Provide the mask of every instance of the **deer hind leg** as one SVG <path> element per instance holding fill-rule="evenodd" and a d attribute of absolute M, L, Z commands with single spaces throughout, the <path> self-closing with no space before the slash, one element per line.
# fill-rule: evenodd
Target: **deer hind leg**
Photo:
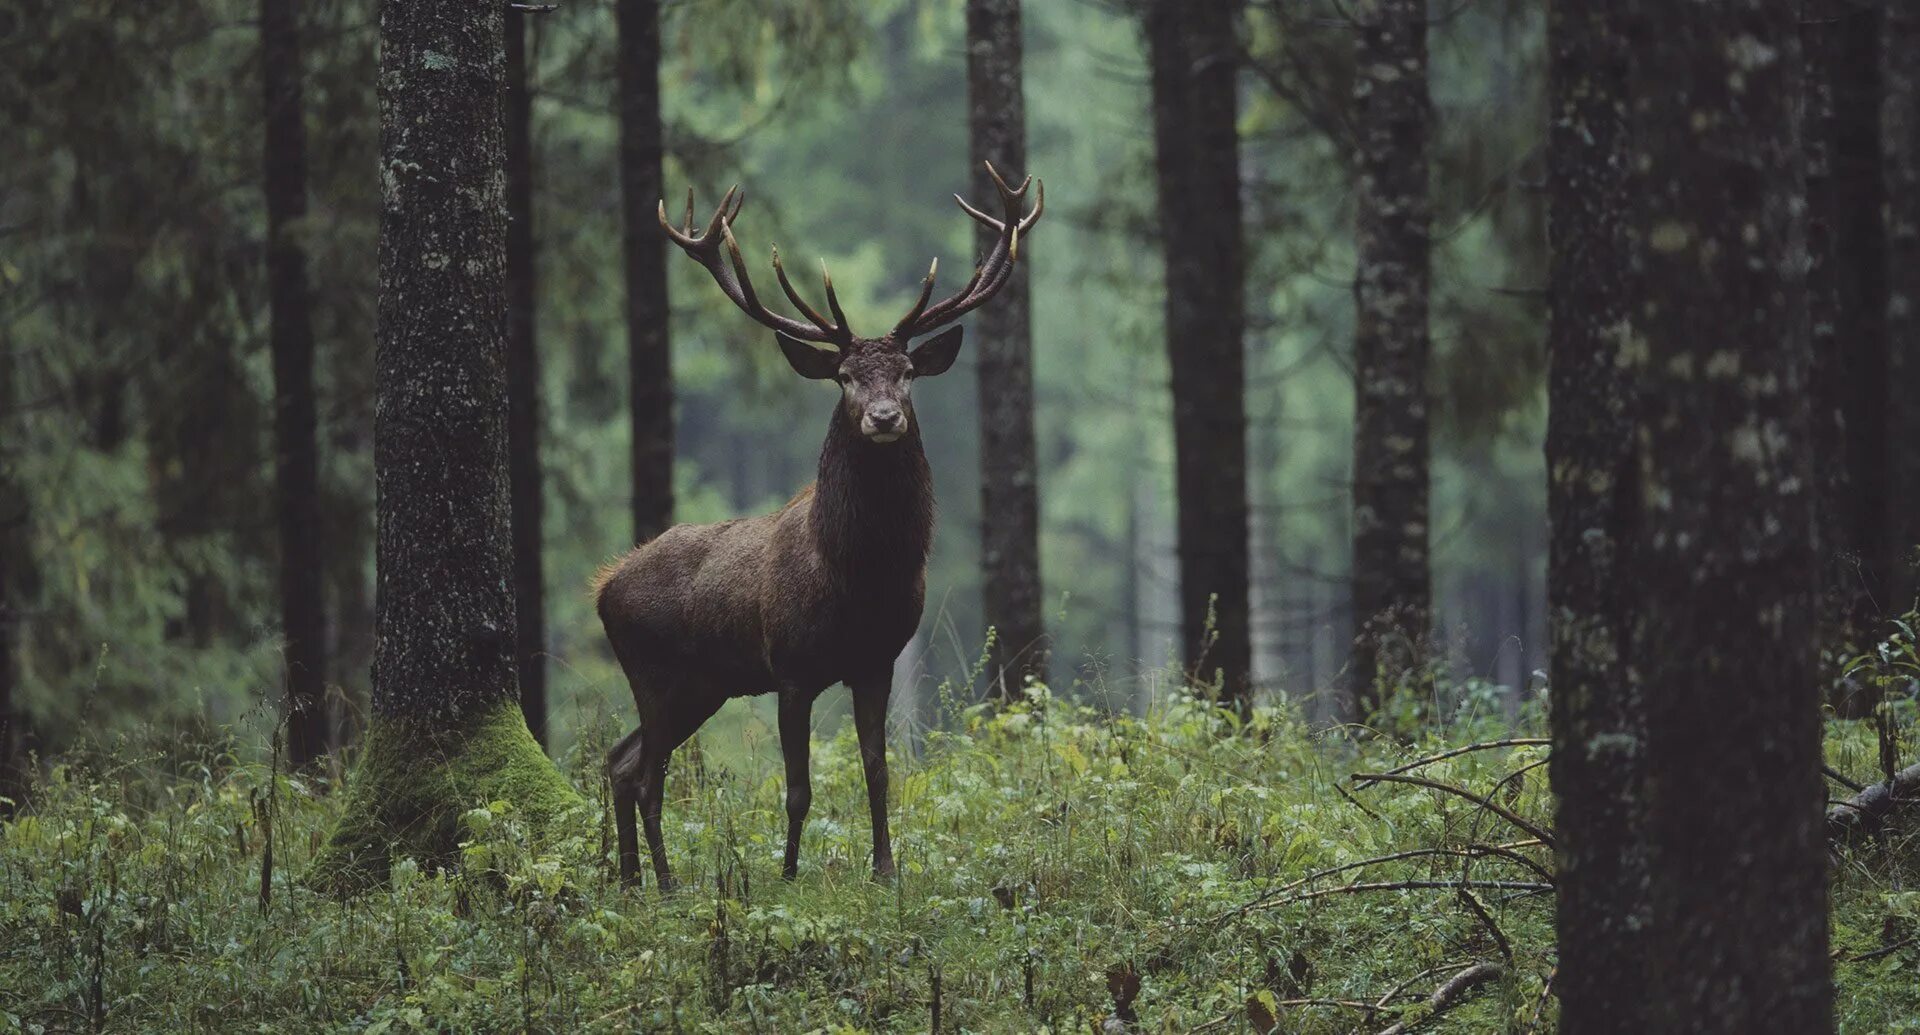
<path fill-rule="evenodd" d="M 661 892 L 671 891 L 674 885 L 665 849 L 661 817 L 666 781 L 671 754 L 717 711 L 724 698 L 721 694 L 689 693 L 678 698 L 675 705 L 661 709 L 657 721 L 649 730 L 638 756 L 638 774 L 637 803 L 651 858 Z"/>
<path fill-rule="evenodd" d="M 640 765 L 644 742 L 644 729 L 637 728 L 618 743 L 607 755 L 608 775 L 613 797 L 613 807 L 618 835 L 618 873 L 623 884 L 634 887 L 639 881 L 637 805 L 642 776 Z"/>

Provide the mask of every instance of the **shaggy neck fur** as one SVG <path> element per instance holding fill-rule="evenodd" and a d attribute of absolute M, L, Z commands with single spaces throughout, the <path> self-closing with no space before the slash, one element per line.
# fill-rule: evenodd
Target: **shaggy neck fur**
<path fill-rule="evenodd" d="M 917 579 L 930 553 L 935 510 L 932 481 L 916 419 L 902 439 L 881 445 L 864 439 L 843 406 L 837 406 L 820 457 L 810 522 L 815 542 L 829 569 L 846 582 L 887 583 Z"/>

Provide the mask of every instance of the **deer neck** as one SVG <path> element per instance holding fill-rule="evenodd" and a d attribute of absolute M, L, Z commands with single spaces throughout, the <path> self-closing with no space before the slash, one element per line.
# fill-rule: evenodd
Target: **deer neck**
<path fill-rule="evenodd" d="M 934 516 L 934 499 L 930 472 L 916 419 L 904 437 L 892 443 L 876 444 L 862 437 L 842 406 L 837 406 L 821 453 L 811 512 L 812 533 L 819 551 L 830 565 L 856 578 L 918 577 L 930 551 Z"/>

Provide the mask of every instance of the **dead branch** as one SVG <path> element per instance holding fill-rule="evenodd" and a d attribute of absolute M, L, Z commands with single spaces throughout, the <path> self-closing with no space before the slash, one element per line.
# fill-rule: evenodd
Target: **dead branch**
<path fill-rule="evenodd" d="M 1551 885 L 1554 876 L 1541 864 L 1521 854 L 1515 849 L 1537 844 L 1534 840 L 1501 845 L 1471 845 L 1467 846 L 1413 849 L 1368 858 L 1312 872 L 1214 917 L 1217 923 L 1262 907 L 1306 885 L 1327 877 L 1371 866 L 1408 859 L 1437 857 L 1460 858 L 1474 858 L 1494 856 L 1523 864 Z"/>
<path fill-rule="evenodd" d="M 1456 890 L 1464 885 L 1458 880 L 1423 880 L 1359 883 L 1312 890 L 1254 902 L 1240 908 L 1243 913 L 1256 909 L 1269 908 L 1340 894 L 1406 890 Z M 1464 886 L 1470 888 L 1523 893 L 1548 893 L 1554 891 L 1554 884 L 1540 882 L 1497 880 L 1477 880 L 1468 882 Z"/>
<path fill-rule="evenodd" d="M 1833 803 L 1826 816 L 1829 843 L 1848 843 L 1877 833 L 1891 814 L 1900 806 L 1912 803 L 1920 793 L 1920 764 L 1896 772 L 1891 779 L 1868 786 L 1848 800 Z"/>
<path fill-rule="evenodd" d="M 1865 790 L 1867 786 L 1848 777 L 1831 765 L 1822 765 L 1822 771 L 1827 777 L 1857 793 Z"/>
<path fill-rule="evenodd" d="M 1465 993 L 1480 985 L 1503 976 L 1504 970 L 1498 963 L 1482 962 L 1466 968 L 1438 986 L 1424 1004 L 1425 1010 L 1415 1018 L 1399 1022 L 1381 1031 L 1378 1035 L 1404 1035 L 1419 1024 L 1437 1017 L 1457 1005 Z"/>
<path fill-rule="evenodd" d="M 1355 773 L 1352 779 L 1373 782 L 1391 782 L 1425 787 L 1462 797 L 1503 818 L 1516 827 L 1549 846 L 1554 844 L 1552 835 L 1542 828 L 1488 798 L 1477 795 L 1461 787 L 1425 778 L 1389 773 Z"/>
<path fill-rule="evenodd" d="M 1431 764 L 1473 752 L 1520 746 L 1545 746 L 1550 744 L 1549 738 L 1511 738 L 1467 745 L 1418 759 L 1387 770 L 1384 775 L 1398 775 Z M 1357 784 L 1360 789 L 1368 786 L 1372 780 Z"/>
<path fill-rule="evenodd" d="M 1499 953 L 1510 967 L 1514 962 L 1514 953 L 1510 942 L 1484 904 L 1462 883 L 1457 889 L 1458 897 L 1492 938 Z"/>

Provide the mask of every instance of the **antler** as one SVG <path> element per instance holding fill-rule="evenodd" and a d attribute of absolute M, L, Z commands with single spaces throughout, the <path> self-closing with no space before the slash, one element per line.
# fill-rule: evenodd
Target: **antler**
<path fill-rule="evenodd" d="M 663 198 L 658 205 L 658 219 L 672 241 L 709 272 L 725 295 L 739 308 L 762 325 L 797 339 L 839 345 L 851 343 L 852 334 L 823 261 L 822 269 L 831 322 L 804 301 L 788 279 L 776 246 L 772 251 L 772 265 L 784 294 L 809 322 L 803 322 L 768 310 L 758 299 L 730 227 L 744 203 L 744 192 L 736 185 L 728 191 L 703 233 L 694 234 L 694 195 L 689 187 L 683 228 L 675 228 L 668 218 Z M 720 256 L 723 243 L 727 258 Z"/>
<path fill-rule="evenodd" d="M 997 189 L 1003 206 L 1004 219 L 996 219 L 975 208 L 959 195 L 954 198 L 970 217 L 995 231 L 999 235 L 986 259 L 978 266 L 962 291 L 929 307 L 937 266 L 937 259 L 925 278 L 919 299 L 893 332 L 901 340 L 923 334 L 955 320 L 983 304 L 1004 286 L 1017 262 L 1020 240 L 1042 216 L 1044 209 L 1044 183 L 1028 175 L 1017 189 L 1009 186 L 989 161 L 986 168 Z M 1037 188 L 1036 203 L 1031 213 L 1022 216 L 1026 193 L 1031 184 Z"/>

